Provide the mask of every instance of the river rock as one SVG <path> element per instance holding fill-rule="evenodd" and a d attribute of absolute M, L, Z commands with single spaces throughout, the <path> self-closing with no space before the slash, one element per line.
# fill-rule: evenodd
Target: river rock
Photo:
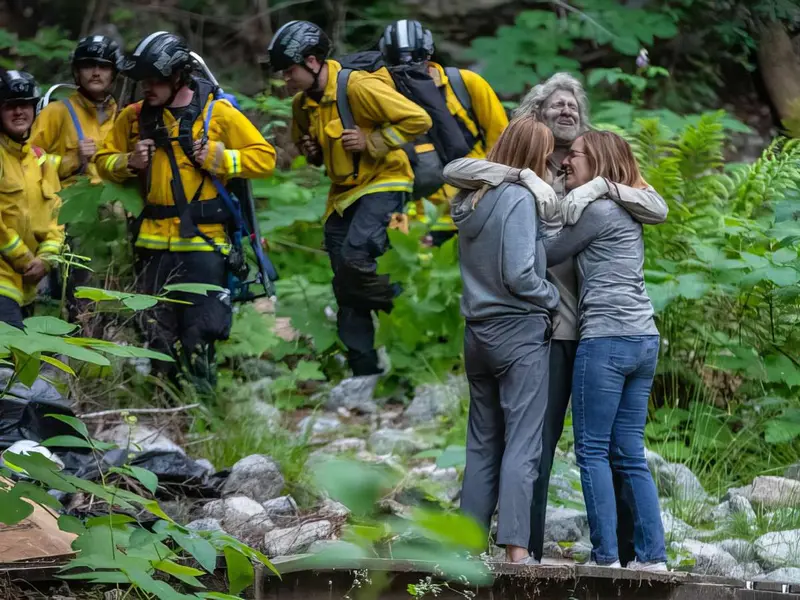
<path fill-rule="evenodd" d="M 203 458 L 199 459 L 195 459 L 195 463 L 202 467 L 208 474 L 209 476 L 216 473 L 216 468 L 210 460 Z"/>
<path fill-rule="evenodd" d="M 334 528 L 330 521 L 323 520 L 308 523 L 295 527 L 278 529 L 268 532 L 264 538 L 264 551 L 269 557 L 284 556 L 302 553 L 312 544 L 319 540 L 328 539 L 333 534 Z"/>
<path fill-rule="evenodd" d="M 729 576 L 732 571 L 738 566 L 736 559 L 729 553 L 720 547 L 713 544 L 700 542 L 695 540 L 688 539 L 681 542 L 676 542 L 672 544 L 673 549 L 678 550 L 682 549 L 694 558 L 695 562 L 692 572 L 696 574 L 720 576 Z"/>
<path fill-rule="evenodd" d="M 219 520 L 223 529 L 233 536 L 241 540 L 262 536 L 275 528 L 274 523 L 270 520 L 262 506 L 257 502 L 245 496 L 238 496 L 210 502 L 204 507 L 204 514 L 209 518 Z"/>
<path fill-rule="evenodd" d="M 183 449 L 159 431 L 150 427 L 138 424 L 131 425 L 124 423 L 105 431 L 100 432 L 96 437 L 99 441 L 116 444 L 121 449 L 129 448 L 136 451 L 146 452 L 151 451 L 174 452 L 185 454 Z"/>
<path fill-rule="evenodd" d="M 268 378 L 276 378 L 282 374 L 281 367 L 275 363 L 267 360 L 250 358 L 243 361 L 238 365 L 238 369 L 247 380 L 251 382 L 251 385 L 255 385 L 260 380 L 264 380 Z"/>
<path fill-rule="evenodd" d="M 282 413 L 277 407 L 263 400 L 257 399 L 250 399 L 234 403 L 232 411 L 234 418 L 246 420 L 258 423 L 265 426 L 267 431 L 271 432 L 279 427 L 282 419 Z"/>
<path fill-rule="evenodd" d="M 366 414 L 378 413 L 378 407 L 373 398 L 373 394 L 379 379 L 380 375 L 350 377 L 342 381 L 331 390 L 326 402 L 326 409 L 334 411 L 341 408 Z"/>
<path fill-rule="evenodd" d="M 702 485 L 697 477 L 689 468 L 682 464 L 672 463 L 668 463 L 659 467 L 657 471 L 657 478 L 661 491 L 668 496 L 674 499 L 684 502 L 705 502 L 708 497 Z"/>
<path fill-rule="evenodd" d="M 298 429 L 302 435 L 306 435 L 310 434 L 315 437 L 320 436 L 325 436 L 335 432 L 342 428 L 342 424 L 339 418 L 335 416 L 321 415 L 311 415 L 302 419 L 298 424 Z"/>
<path fill-rule="evenodd" d="M 756 540 L 755 547 L 760 562 L 767 567 L 775 568 L 786 567 L 800 567 L 800 530 L 790 530 L 767 533 Z"/>
<path fill-rule="evenodd" d="M 731 515 L 743 514 L 749 523 L 755 523 L 757 519 L 756 514 L 749 500 L 742 496 L 733 496 L 729 501 Z"/>
<path fill-rule="evenodd" d="M 692 536 L 695 532 L 693 528 L 682 520 L 674 516 L 668 508 L 664 508 L 661 513 L 662 524 L 664 528 L 665 536 L 674 541 L 680 541 Z"/>
<path fill-rule="evenodd" d="M 789 584 L 800 584 L 800 568 L 781 568 L 756 578 L 755 579 L 759 581 L 766 581 Z"/>
<path fill-rule="evenodd" d="M 188 529 L 195 531 L 222 532 L 221 533 L 227 534 L 222 525 L 219 519 L 211 518 L 201 518 L 188 523 L 185 527 Z"/>
<path fill-rule="evenodd" d="M 796 480 L 800 481 L 800 463 L 789 466 L 784 473 L 784 477 L 789 479 Z"/>
<path fill-rule="evenodd" d="M 729 576 L 733 578 L 747 581 L 751 581 L 763 575 L 764 572 L 760 565 L 756 562 L 750 562 L 741 564 L 734 568 L 734 569 Z"/>
<path fill-rule="evenodd" d="M 285 481 L 278 465 L 272 458 L 264 455 L 251 455 L 235 463 L 228 478 L 223 487 L 223 496 L 246 496 L 253 499 L 259 504 L 278 497 L 285 486 Z"/>
<path fill-rule="evenodd" d="M 395 454 L 403 456 L 413 454 L 424 449 L 425 445 L 416 435 L 413 429 L 409 429 L 404 430 L 388 429 L 381 429 L 375 432 L 370 436 L 368 444 L 371 451 L 378 455 Z"/>
<path fill-rule="evenodd" d="M 412 481 L 423 479 L 429 481 L 435 485 L 440 491 L 437 495 L 440 499 L 451 502 L 457 498 L 461 490 L 461 484 L 459 481 L 459 474 L 457 469 L 453 467 L 447 468 L 439 468 L 434 464 L 414 468 L 409 471 L 408 478 Z"/>
<path fill-rule="evenodd" d="M 657 481 L 657 475 L 660 469 L 667 466 L 669 463 L 658 454 L 645 448 L 645 455 L 648 466 L 653 476 Z"/>
<path fill-rule="evenodd" d="M 546 520 L 544 537 L 545 541 L 560 542 L 576 542 L 588 535 L 588 519 L 585 512 L 571 508 L 548 506 L 546 512 Z"/>
<path fill-rule="evenodd" d="M 730 519 L 732 513 L 730 501 L 724 501 L 711 509 L 709 513 L 709 520 L 714 523 L 721 523 Z"/>
<path fill-rule="evenodd" d="M 296 502 L 292 497 L 287 495 L 272 499 L 261 504 L 267 515 L 271 517 L 275 516 L 279 517 L 296 516 L 298 513 L 298 508 Z"/>
<path fill-rule="evenodd" d="M 451 377 L 446 384 L 429 384 L 418 387 L 415 391 L 415 396 L 405 413 L 409 423 L 416 426 L 424 425 L 433 426 L 439 417 L 452 415 L 459 410 L 462 398 L 468 397 L 469 393 L 466 378 L 462 377 Z"/>
<path fill-rule="evenodd" d="M 324 518 L 334 520 L 341 519 L 345 519 L 350 516 L 351 511 L 343 504 L 327 497 L 318 512 L 319 516 Z"/>
<path fill-rule="evenodd" d="M 753 486 L 752 485 L 748 485 L 736 488 L 729 488 L 726 494 L 722 499 L 724 501 L 728 501 L 732 498 L 737 496 L 745 498 L 749 500 L 752 494 Z"/>
<path fill-rule="evenodd" d="M 341 438 L 343 439 L 336 440 L 326 445 L 322 450 L 323 452 L 331 455 L 349 453 L 357 453 L 366 451 L 367 445 L 365 440 L 358 438 Z"/>
<path fill-rule="evenodd" d="M 738 539 L 730 539 L 718 542 L 718 545 L 733 556 L 739 563 L 748 563 L 756 560 L 757 556 L 756 550 L 754 544 L 746 540 Z"/>
<path fill-rule="evenodd" d="M 759 506 L 768 509 L 775 509 L 787 507 L 796 507 L 800 505 L 800 481 L 781 477 L 762 476 L 757 478 L 753 481 L 751 493 L 748 498 L 753 506 Z"/>

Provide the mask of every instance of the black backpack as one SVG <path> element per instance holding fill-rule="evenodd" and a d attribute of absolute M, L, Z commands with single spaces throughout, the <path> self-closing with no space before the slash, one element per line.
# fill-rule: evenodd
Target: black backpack
<path fill-rule="evenodd" d="M 415 65 L 387 67 L 379 51 L 367 51 L 346 56 L 338 60 L 343 67 L 337 78 L 337 107 L 344 129 L 354 129 L 355 123 L 347 93 L 347 87 L 351 73 L 357 70 L 374 72 L 383 67 L 387 68 L 399 92 L 423 108 L 433 120 L 433 126 L 427 133 L 402 147 L 408 156 L 415 176 L 413 199 L 417 200 L 435 193 L 445 183 L 442 172 L 445 165 L 453 160 L 466 156 L 477 141 L 460 121 L 453 116 L 447 108 L 444 95 L 426 71 Z M 471 99 L 458 69 L 448 67 L 446 71 L 457 98 L 476 124 L 477 120 L 473 118 Z M 354 177 L 358 175 L 359 154 L 354 154 Z"/>

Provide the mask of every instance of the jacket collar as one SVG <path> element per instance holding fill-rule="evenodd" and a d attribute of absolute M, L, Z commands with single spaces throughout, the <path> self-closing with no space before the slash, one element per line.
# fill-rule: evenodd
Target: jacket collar
<path fill-rule="evenodd" d="M 0 134 L 0 146 L 5 149 L 6 152 L 20 159 L 24 158 L 30 151 L 30 144 L 26 141 L 21 143 L 14 140 L 4 133 Z"/>
<path fill-rule="evenodd" d="M 342 68 L 341 64 L 334 60 L 327 60 L 325 64 L 328 66 L 328 79 L 321 99 L 319 103 L 314 100 L 304 93 L 304 102 L 303 107 L 306 108 L 318 106 L 322 104 L 326 104 L 336 102 L 337 96 L 337 84 L 338 76 Z"/>
<path fill-rule="evenodd" d="M 445 71 L 444 67 L 437 63 L 430 61 L 428 63 L 428 73 L 434 81 L 438 87 L 442 87 L 448 85 L 449 79 Z"/>
<path fill-rule="evenodd" d="M 113 115 L 116 110 L 116 102 L 113 96 L 109 95 L 100 103 L 96 103 L 79 91 L 75 91 L 69 98 L 70 102 L 83 108 L 91 113 L 95 113 L 99 110 L 103 111 L 106 114 L 111 114 Z"/>

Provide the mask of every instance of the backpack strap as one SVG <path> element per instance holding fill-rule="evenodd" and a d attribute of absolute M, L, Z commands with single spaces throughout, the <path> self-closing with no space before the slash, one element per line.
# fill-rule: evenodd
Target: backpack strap
<path fill-rule="evenodd" d="M 445 67 L 445 71 L 452 89 L 459 102 L 466 111 L 468 115 L 475 125 L 478 130 L 481 141 L 485 142 L 483 128 L 474 113 L 471 96 L 462 76 L 461 70 L 455 67 Z"/>
<path fill-rule="evenodd" d="M 79 141 L 83 141 L 85 139 L 83 131 L 81 125 L 74 108 L 72 104 L 69 99 L 61 100 L 66 107 L 71 118 L 74 127 L 77 133 L 78 139 Z"/>
<path fill-rule="evenodd" d="M 344 130 L 355 129 L 356 125 L 354 117 L 350 105 L 347 90 L 349 79 L 354 69 L 344 68 L 338 73 L 336 86 L 337 92 L 337 97 L 336 101 L 338 113 Z M 353 152 L 353 179 L 357 178 L 359 173 L 360 157 L 360 153 Z"/>

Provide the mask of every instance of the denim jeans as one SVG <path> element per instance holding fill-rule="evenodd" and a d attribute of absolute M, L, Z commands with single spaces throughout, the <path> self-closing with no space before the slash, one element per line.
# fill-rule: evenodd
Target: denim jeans
<path fill-rule="evenodd" d="M 633 514 L 635 554 L 639 562 L 666 561 L 666 551 L 657 490 L 645 458 L 644 435 L 649 396 L 658 360 L 659 336 L 627 336 L 583 339 L 579 343 L 573 374 L 573 422 L 577 460 L 580 471 L 593 548 L 591 557 L 599 564 L 609 564 L 619 559 L 617 536 L 617 508 L 612 471 L 621 479 L 623 499 Z"/>

